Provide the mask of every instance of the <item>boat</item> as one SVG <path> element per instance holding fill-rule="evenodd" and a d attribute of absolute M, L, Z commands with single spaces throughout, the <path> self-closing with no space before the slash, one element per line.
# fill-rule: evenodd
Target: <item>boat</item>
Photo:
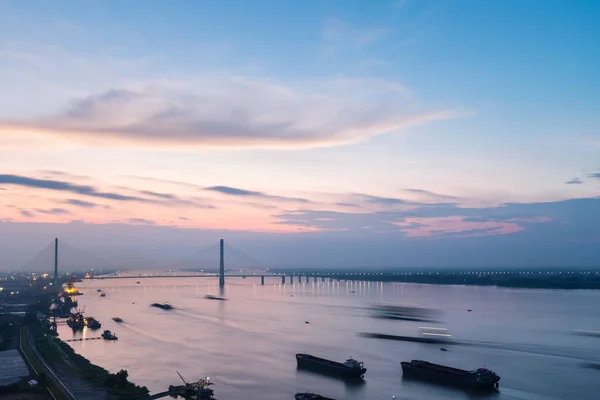
<path fill-rule="evenodd" d="M 107 295 L 105 293 L 101 293 L 100 296 L 100 297 L 104 297 Z"/>
<path fill-rule="evenodd" d="M 437 336 L 417 337 L 413 336 L 395 335 L 379 333 L 360 333 L 360 335 L 364 337 L 381 339 L 402 341 L 423 343 L 436 344 L 447 344 L 451 343 L 448 337 L 443 336 L 441 337 Z"/>
<path fill-rule="evenodd" d="M 121 318 L 117 317 L 114 317 L 112 318 L 114 322 L 120 323 L 124 322 Z"/>
<path fill-rule="evenodd" d="M 310 393 L 296 393 L 295 396 L 295 400 L 335 400 L 330 398 L 322 396 L 318 394 Z"/>
<path fill-rule="evenodd" d="M 408 321 L 431 322 L 435 322 L 440 318 L 440 313 L 438 310 L 429 308 L 413 306 L 393 305 L 378 305 L 372 308 L 371 317 L 387 319 Z"/>
<path fill-rule="evenodd" d="M 313 356 L 309 354 L 298 353 L 296 357 L 298 367 L 301 368 L 308 369 L 334 375 L 350 378 L 359 378 L 363 376 L 367 370 L 363 365 L 363 363 L 351 358 L 347 359 L 344 363 L 341 363 Z"/>
<path fill-rule="evenodd" d="M 103 339 L 108 340 L 118 340 L 118 337 L 112 333 L 111 332 L 110 330 L 105 330 L 101 335 Z"/>
<path fill-rule="evenodd" d="M 168 303 L 154 303 L 150 305 L 153 307 L 159 308 L 165 310 L 170 310 L 174 307 Z"/>
<path fill-rule="evenodd" d="M 102 292 L 102 290 L 101 289 L 97 289 L 97 292 Z"/>
<path fill-rule="evenodd" d="M 85 325 L 84 321 L 83 314 L 79 312 L 75 313 L 71 313 L 69 317 L 66 322 L 69 327 L 74 331 L 84 330 L 83 329 Z"/>
<path fill-rule="evenodd" d="M 409 377 L 430 381 L 436 383 L 480 390 L 494 390 L 498 388 L 500 377 L 492 371 L 485 368 L 481 368 L 470 371 L 440 365 L 420 360 L 412 360 L 409 362 L 401 362 L 401 366 L 403 371 L 403 375 Z"/>
<path fill-rule="evenodd" d="M 180 377 L 184 384 L 185 385 L 169 385 L 169 391 L 171 396 L 176 398 L 178 396 L 190 399 L 203 400 L 214 400 L 214 391 L 207 386 L 213 385 L 213 384 L 208 377 L 195 382 L 187 382 L 180 373 L 176 371 Z"/>
<path fill-rule="evenodd" d="M 88 327 L 89 329 L 96 330 L 100 328 L 101 328 L 101 323 L 93 318 L 94 317 L 85 317 L 84 320 L 84 325 Z"/>
<path fill-rule="evenodd" d="M 223 297 L 218 296 L 211 294 L 206 294 L 205 297 L 205 299 L 216 300 L 226 301 L 227 299 Z"/>

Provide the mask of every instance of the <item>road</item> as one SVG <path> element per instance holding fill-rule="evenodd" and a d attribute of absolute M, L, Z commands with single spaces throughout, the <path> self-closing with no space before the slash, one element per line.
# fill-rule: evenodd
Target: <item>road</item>
<path fill-rule="evenodd" d="M 73 374 L 66 365 L 58 365 L 51 367 L 43 358 L 38 351 L 32 333 L 27 327 L 25 336 L 31 353 L 26 357 L 34 370 L 38 373 L 45 372 L 47 376 L 55 385 L 49 385 L 49 390 L 51 394 L 55 399 L 80 400 L 102 400 L 106 399 L 106 391 L 102 389 L 93 387 L 81 378 Z M 29 357 L 35 358 L 31 361 Z M 38 370 L 43 367 L 43 371 Z M 23 341 L 23 334 L 21 338 Z"/>
<path fill-rule="evenodd" d="M 71 400 L 76 400 L 76 398 L 66 387 L 63 383 L 56 375 L 52 369 L 47 364 L 40 355 L 35 345 L 29 328 L 25 326 L 21 328 L 20 337 L 20 348 L 25 359 L 33 371 L 38 375 L 44 373 L 53 384 L 48 384 L 47 388 L 51 396 L 56 400 L 60 400 L 64 399 Z"/>

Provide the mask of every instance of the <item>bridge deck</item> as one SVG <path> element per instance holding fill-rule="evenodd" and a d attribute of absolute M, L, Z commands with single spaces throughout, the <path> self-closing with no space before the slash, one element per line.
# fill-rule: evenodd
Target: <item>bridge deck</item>
<path fill-rule="evenodd" d="M 219 274 L 208 274 L 206 275 L 161 275 L 139 276 L 99 276 L 87 278 L 88 279 L 104 280 L 105 279 L 136 279 L 159 278 L 215 278 L 219 277 Z M 292 275 L 258 274 L 226 274 L 225 277 L 244 277 L 248 278 L 253 277 L 264 277 L 266 278 L 271 277 L 275 277 L 290 276 Z"/>

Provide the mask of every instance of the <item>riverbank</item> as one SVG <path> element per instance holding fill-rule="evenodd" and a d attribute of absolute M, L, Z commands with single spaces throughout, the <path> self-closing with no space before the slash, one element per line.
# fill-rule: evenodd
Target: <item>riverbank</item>
<path fill-rule="evenodd" d="M 513 288 L 538 289 L 564 289 L 568 290 L 587 289 L 600 289 L 600 268 L 590 269 L 560 269 L 554 268 L 521 270 L 483 269 L 472 269 L 430 268 L 428 269 L 391 269 L 379 270 L 375 269 L 363 270 L 317 270 L 309 269 L 287 270 L 272 270 L 273 273 L 278 273 L 303 279 L 314 277 L 324 277 L 338 280 L 417 283 L 443 285 L 490 286 Z"/>
<path fill-rule="evenodd" d="M 130 399 L 134 400 L 147 398 L 149 393 L 148 389 L 128 381 L 128 371 L 122 370 L 113 374 L 103 368 L 92 363 L 84 357 L 76 353 L 69 345 L 58 338 L 53 336 L 46 330 L 42 328 L 35 328 L 32 332 L 36 347 L 43 358 L 52 368 L 73 394 L 75 398 L 96 399 Z"/>
<path fill-rule="evenodd" d="M 112 373 L 92 363 L 84 357 L 76 353 L 69 345 L 58 338 L 56 332 L 52 330 L 46 316 L 51 305 L 58 296 L 60 286 L 50 292 L 46 287 L 39 288 L 31 286 L 18 300 L 26 311 L 18 315 L 3 315 L 0 347 L 4 348 L 18 346 L 21 353 L 28 364 L 33 377 L 43 388 L 47 388 L 50 396 L 57 400 L 98 400 L 141 399 L 148 398 L 148 388 L 138 386 L 128 380 L 128 373 L 124 370 Z"/>

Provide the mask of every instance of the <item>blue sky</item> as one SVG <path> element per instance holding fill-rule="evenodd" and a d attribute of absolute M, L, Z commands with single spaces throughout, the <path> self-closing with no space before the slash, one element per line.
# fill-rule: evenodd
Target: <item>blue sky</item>
<path fill-rule="evenodd" d="M 217 229 L 268 235 L 322 235 L 337 241 L 358 235 L 367 243 L 385 241 L 391 247 L 409 240 L 436 240 L 465 252 L 485 235 L 490 244 L 541 238 L 543 230 L 554 232 L 553 240 L 563 244 L 566 262 L 571 240 L 584 241 L 588 252 L 599 244 L 600 230 L 587 224 L 579 211 L 600 216 L 600 96 L 600 46 L 600 4 L 595 1 L 260 1 L 100 2 L 0 1 L 0 156 L 4 160 L 0 178 L 0 220 L 9 225 L 24 224 L 34 230 L 39 224 L 84 221 L 89 230 L 102 224 L 151 225 L 208 232 Z M 530 262 L 533 250 L 517 252 L 507 263 Z M 498 207 L 519 212 L 498 218 Z"/>

